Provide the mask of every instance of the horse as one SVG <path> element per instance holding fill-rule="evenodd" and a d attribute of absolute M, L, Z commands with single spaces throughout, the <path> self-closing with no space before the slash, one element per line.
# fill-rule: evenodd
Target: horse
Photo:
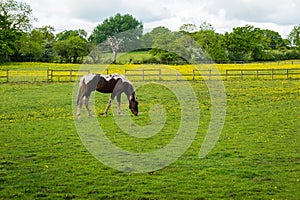
<path fill-rule="evenodd" d="M 87 74 L 80 79 L 77 100 L 77 104 L 78 108 L 77 115 L 79 119 L 81 113 L 81 109 L 84 102 L 87 111 L 89 116 L 92 116 L 91 112 L 89 108 L 89 99 L 90 95 L 93 91 L 97 91 L 101 93 L 111 93 L 111 95 L 105 110 L 104 112 L 104 116 L 107 116 L 108 111 L 115 97 L 117 97 L 118 109 L 118 115 L 122 115 L 120 106 L 121 102 L 121 93 L 125 93 L 128 99 L 129 103 L 129 108 L 136 117 L 138 114 L 138 102 L 136 96 L 135 91 L 132 84 L 125 76 L 117 74 L 106 75 L 98 74 Z"/>

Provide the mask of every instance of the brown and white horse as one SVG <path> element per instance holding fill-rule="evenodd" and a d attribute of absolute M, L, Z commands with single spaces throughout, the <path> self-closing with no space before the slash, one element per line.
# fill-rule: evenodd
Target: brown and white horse
<path fill-rule="evenodd" d="M 136 98 L 134 89 L 132 83 L 125 77 L 121 75 L 117 74 L 108 75 L 94 74 L 87 74 L 80 79 L 79 87 L 78 92 L 77 103 L 78 107 L 77 116 L 80 117 L 82 105 L 85 104 L 87 111 L 89 116 L 92 116 L 91 112 L 89 108 L 89 99 L 91 92 L 96 91 L 103 93 L 111 93 L 109 101 L 105 110 L 104 115 L 107 116 L 108 109 L 110 108 L 111 104 L 115 97 L 117 97 L 118 109 L 118 115 L 122 115 L 120 106 L 121 102 L 121 95 L 124 91 L 128 99 L 129 103 L 129 108 L 136 117 L 138 114 L 138 102 Z"/>

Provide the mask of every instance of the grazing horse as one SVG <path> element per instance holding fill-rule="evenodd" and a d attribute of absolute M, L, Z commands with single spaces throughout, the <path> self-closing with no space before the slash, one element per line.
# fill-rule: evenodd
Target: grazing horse
<path fill-rule="evenodd" d="M 129 108 L 136 117 L 138 114 L 138 102 L 136 98 L 134 89 L 131 82 L 125 77 L 121 75 L 117 74 L 108 75 L 94 74 L 87 74 L 80 79 L 77 101 L 78 108 L 77 115 L 80 118 L 80 114 L 83 103 L 85 104 L 89 116 L 92 116 L 89 107 L 89 97 L 92 91 L 97 91 L 103 93 L 111 93 L 111 95 L 103 116 L 107 116 L 108 109 L 110 108 L 111 104 L 115 97 L 117 97 L 118 109 L 118 115 L 122 115 L 120 106 L 121 102 L 121 94 L 124 92 L 127 96 L 129 103 Z"/>

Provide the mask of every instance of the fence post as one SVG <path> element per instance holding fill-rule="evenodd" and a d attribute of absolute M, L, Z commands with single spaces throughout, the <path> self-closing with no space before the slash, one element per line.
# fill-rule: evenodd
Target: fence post
<path fill-rule="evenodd" d="M 274 68 L 272 68 L 272 72 L 271 77 L 272 75 L 272 80 L 274 80 Z"/>
<path fill-rule="evenodd" d="M 194 70 L 192 70 L 192 79 L 194 82 Z"/>
<path fill-rule="evenodd" d="M 161 69 L 159 69 L 159 80 L 161 80 Z"/>
<path fill-rule="evenodd" d="M 46 76 L 47 74 L 47 82 L 49 82 L 49 69 L 48 67 L 46 74 L 47 72 Z"/>
<path fill-rule="evenodd" d="M 142 79 L 144 82 L 144 68 L 142 71 Z"/>
<path fill-rule="evenodd" d="M 286 79 L 290 78 L 289 77 L 289 69 L 286 69 Z"/>
<path fill-rule="evenodd" d="M 240 71 L 240 77 L 242 81 L 243 79 L 243 70 Z"/>
<path fill-rule="evenodd" d="M 53 70 L 48 68 L 47 73 L 48 82 L 51 81 L 52 83 L 53 79 Z"/>
<path fill-rule="evenodd" d="M 39 79 L 38 74 L 39 70 L 36 70 L 36 82 L 38 82 L 38 77 Z"/>
<path fill-rule="evenodd" d="M 70 69 L 70 82 L 72 82 L 72 69 Z"/>
<path fill-rule="evenodd" d="M 178 81 L 178 70 L 176 70 L 176 81 Z"/>
<path fill-rule="evenodd" d="M 9 80 L 9 69 L 7 69 L 6 72 L 6 79 L 8 80 L 6 80 L 8 84 Z"/>
<path fill-rule="evenodd" d="M 226 70 L 226 75 L 225 79 L 227 82 L 228 78 L 228 70 Z"/>
<path fill-rule="evenodd" d="M 26 71 L 26 79 L 25 77 L 26 81 L 24 82 L 29 82 L 28 71 L 27 69 Z"/>

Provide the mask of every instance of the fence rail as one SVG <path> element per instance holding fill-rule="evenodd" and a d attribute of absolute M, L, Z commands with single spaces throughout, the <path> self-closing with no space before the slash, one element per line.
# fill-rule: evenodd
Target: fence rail
<path fill-rule="evenodd" d="M 156 80 L 174 81 L 187 80 L 239 80 L 260 79 L 269 80 L 300 79 L 300 68 L 290 68 L 288 69 L 230 69 L 226 70 L 222 73 L 217 72 L 213 70 L 193 70 L 189 73 L 181 73 L 177 70 L 168 71 L 164 71 L 161 69 L 152 69 L 130 70 L 125 70 L 123 74 L 133 80 L 139 81 Z M 76 81 L 76 78 L 84 75 L 91 72 L 90 70 L 69 70 L 37 69 L 9 69 L 5 70 L 0 70 L 0 83 L 15 82 L 72 82 Z M 109 74 L 108 68 L 105 74 Z"/>
<path fill-rule="evenodd" d="M 275 79 L 300 79 L 300 68 L 293 68 L 291 69 L 234 69 L 226 70 L 225 79 L 226 80 L 233 78 L 237 78 L 237 77 L 242 80 L 248 78 L 261 78 L 274 80 Z"/>
<path fill-rule="evenodd" d="M 57 81 L 58 82 L 74 82 L 78 76 L 83 76 L 85 74 L 90 73 L 90 70 L 58 70 L 48 69 L 47 72 L 47 77 L 48 81 L 53 82 Z"/>

